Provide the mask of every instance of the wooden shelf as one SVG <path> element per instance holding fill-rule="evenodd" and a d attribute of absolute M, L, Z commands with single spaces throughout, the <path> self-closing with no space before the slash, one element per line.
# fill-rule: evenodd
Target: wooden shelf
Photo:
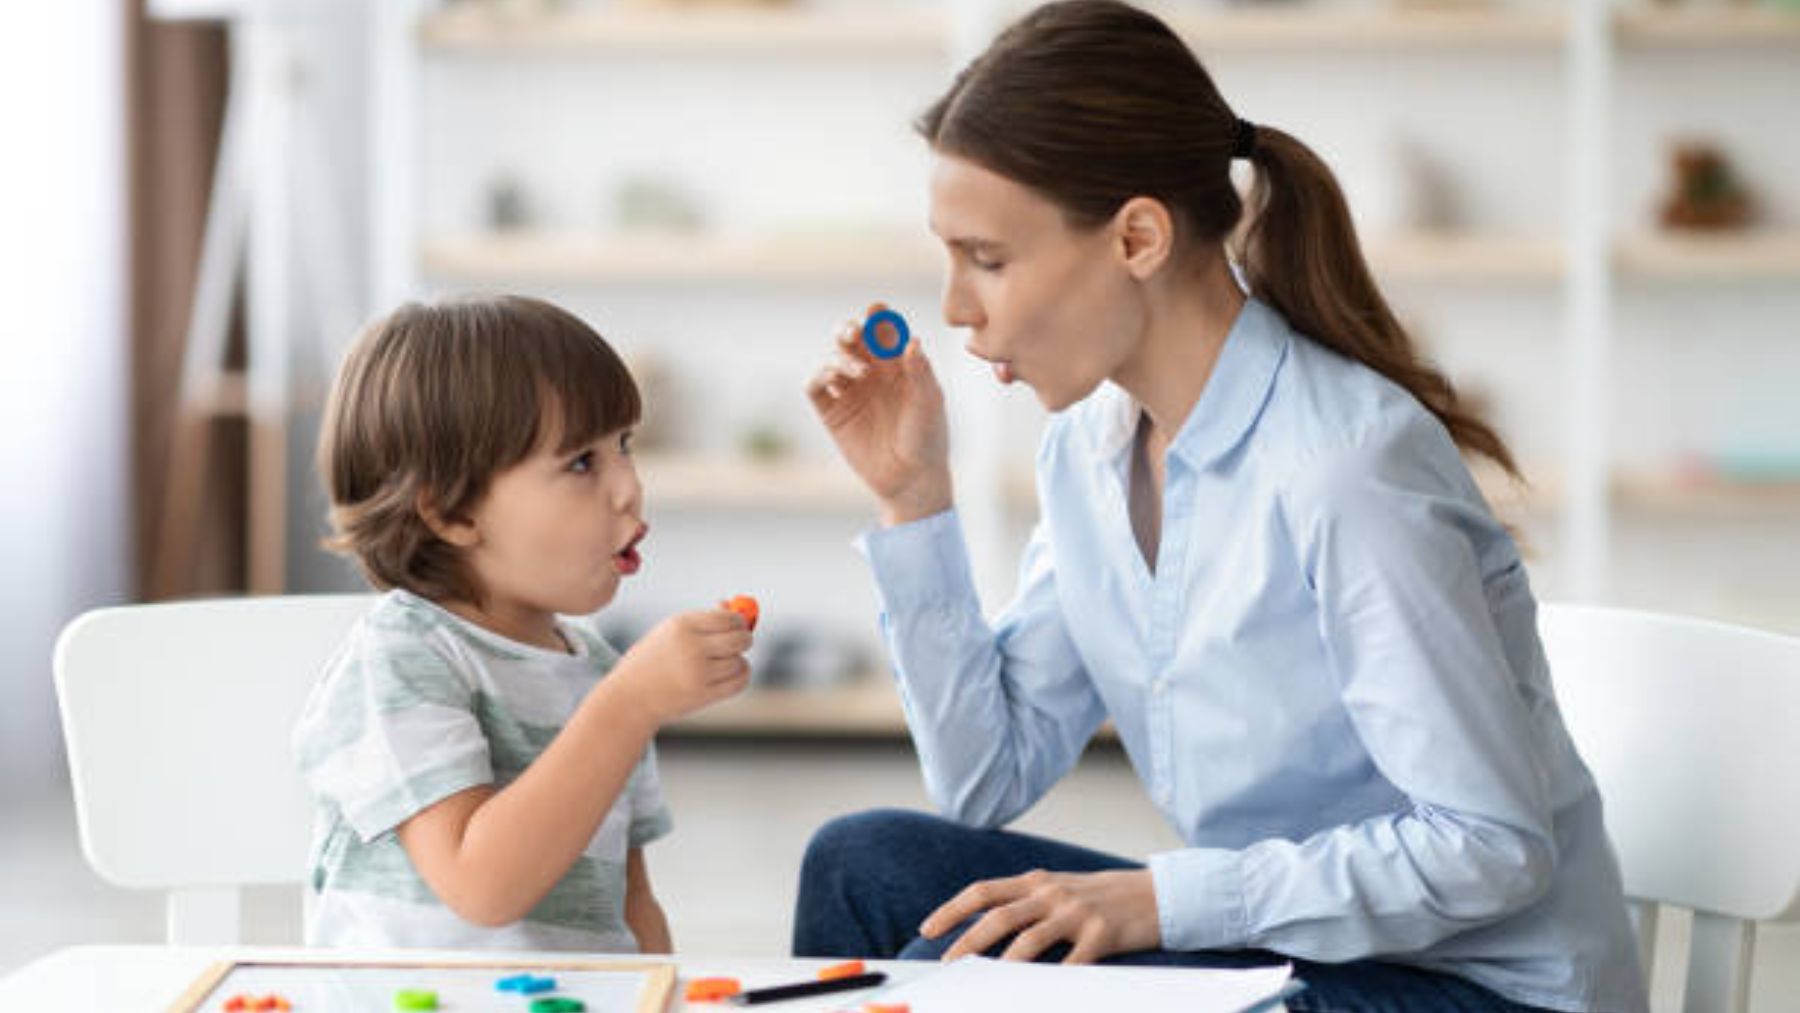
<path fill-rule="evenodd" d="M 1620 517 L 1682 519 L 1759 518 L 1791 517 L 1800 530 L 1800 482 L 1741 482 L 1685 478 L 1673 474 L 1624 470 L 1614 475 L 1611 484 L 1612 505 Z M 1561 476 L 1551 470 L 1526 470 L 1534 480 L 1530 487 L 1522 490 L 1492 469 L 1477 468 L 1476 479 L 1489 501 L 1502 515 L 1512 512 L 1544 513 L 1559 509 L 1567 497 Z"/>
<path fill-rule="evenodd" d="M 420 254 L 426 275 L 479 281 L 518 280 L 594 283 L 716 281 L 780 283 L 831 281 L 859 282 L 921 279 L 935 282 L 942 270 L 943 257 L 922 231 L 915 234 L 846 231 L 814 234 L 788 233 L 761 237 L 652 234 L 597 236 L 542 232 L 527 232 L 438 239 L 426 242 Z"/>
<path fill-rule="evenodd" d="M 1622 474 L 1614 480 L 1614 497 L 1621 514 L 1704 520 L 1758 518 L 1789 519 L 1800 534 L 1800 482 L 1739 482 L 1712 480 L 1687 480 L 1670 476 Z"/>
<path fill-rule="evenodd" d="M 1567 21 L 1561 14 L 1474 9 L 1468 10 L 1443 9 L 1335 10 L 1296 5 L 1291 9 L 1199 12 L 1168 10 L 1159 13 L 1201 56 L 1228 51 L 1367 51 L 1477 49 L 1549 49 L 1561 44 L 1567 35 Z"/>
<path fill-rule="evenodd" d="M 906 739 L 910 734 L 898 690 L 890 674 L 874 673 L 840 687 L 813 689 L 753 688 L 740 696 L 684 718 L 666 729 L 670 734 L 703 737 L 748 737 Z M 1109 720 L 1096 731 L 1095 740 L 1104 743 L 1118 743 L 1117 727 Z"/>
<path fill-rule="evenodd" d="M 1372 237 L 1365 247 L 1371 268 L 1382 281 L 1434 283 L 1453 282 L 1551 282 L 1561 278 L 1565 266 L 1561 243 L 1556 237 L 1508 236 L 1421 232 Z"/>
<path fill-rule="evenodd" d="M 897 3 L 842 10 L 775 9 L 763 10 L 718 8 L 681 11 L 662 9 L 580 8 L 537 14 L 510 15 L 486 5 L 455 4 L 422 20 L 419 36 L 426 53 L 448 54 L 519 55 L 613 53 L 696 56 L 731 54 L 845 56 L 942 56 L 949 51 L 949 25 L 940 12 Z"/>
<path fill-rule="evenodd" d="M 648 501 L 659 506 L 807 511 L 872 509 L 873 499 L 846 465 L 836 462 L 786 459 L 768 462 L 724 455 L 645 454 L 638 455 L 638 464 Z"/>
<path fill-rule="evenodd" d="M 1778 280 L 1800 280 L 1800 233 L 1747 232 L 1719 234 L 1691 233 L 1667 233 L 1637 236 L 1621 240 L 1616 250 L 1619 272 L 1627 278 L 1664 281 Z"/>
<path fill-rule="evenodd" d="M 428 275 L 480 281 L 517 280 L 611 283 L 677 282 L 730 280 L 777 283 L 920 280 L 936 284 L 945 268 L 941 250 L 923 229 L 911 232 L 846 229 L 813 233 L 783 232 L 757 236 L 728 236 L 655 234 L 598 236 L 551 232 L 524 232 L 435 239 L 424 244 L 421 261 Z M 1383 280 L 1430 283 L 1548 282 L 1560 278 L 1564 259 L 1557 238 L 1416 233 L 1376 237 L 1366 244 L 1371 266 Z"/>
<path fill-rule="evenodd" d="M 1800 44 L 1800 14 L 1765 8 L 1746 7 L 1711 10 L 1639 7 L 1620 10 L 1615 22 L 1620 42 L 1628 47 L 1691 48 L 1721 46 L 1788 46 Z"/>
<path fill-rule="evenodd" d="M 843 687 L 824 689 L 752 689 L 740 696 L 687 717 L 670 726 L 669 731 L 680 735 L 899 738 L 908 735 L 903 708 L 891 677 L 875 673 Z"/>

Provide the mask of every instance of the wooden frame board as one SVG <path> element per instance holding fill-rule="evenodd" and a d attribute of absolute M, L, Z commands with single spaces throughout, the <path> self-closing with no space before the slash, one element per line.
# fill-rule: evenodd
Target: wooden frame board
<path fill-rule="evenodd" d="M 642 976 L 635 1004 L 630 1013 L 663 1013 L 670 1003 L 678 973 L 672 962 L 567 959 L 483 959 L 479 960 L 387 959 L 361 960 L 323 952 L 316 958 L 224 960 L 210 966 L 169 1006 L 169 1013 L 199 1013 L 219 1010 L 228 998 L 222 990 L 237 971 L 291 971 L 303 974 L 309 971 L 417 971 L 421 986 L 429 987 L 432 972 L 480 970 L 501 977 L 526 972 L 548 976 L 551 972 L 575 973 L 632 974 Z M 293 1013 L 312 1013 L 296 1002 Z M 590 1006 L 590 1013 L 613 1013 Z M 382 1009 L 392 1009 L 391 1001 L 382 1004 Z"/>

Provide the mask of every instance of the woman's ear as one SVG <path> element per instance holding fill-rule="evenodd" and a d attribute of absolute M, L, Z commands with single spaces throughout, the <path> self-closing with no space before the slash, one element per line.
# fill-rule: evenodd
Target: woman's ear
<path fill-rule="evenodd" d="M 428 528 L 441 540 L 459 548 L 471 548 L 481 543 L 480 532 L 473 522 L 467 519 L 445 517 L 431 502 L 431 496 L 428 491 L 421 491 L 415 502 L 415 509 Z"/>
<path fill-rule="evenodd" d="M 1175 243 L 1174 220 L 1165 204 L 1153 198 L 1140 196 L 1128 200 L 1115 214 L 1112 227 L 1126 268 L 1137 280 L 1145 280 L 1154 275 L 1171 257 Z"/>

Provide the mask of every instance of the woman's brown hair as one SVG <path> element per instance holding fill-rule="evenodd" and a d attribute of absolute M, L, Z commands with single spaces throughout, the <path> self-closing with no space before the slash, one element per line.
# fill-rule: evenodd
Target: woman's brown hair
<path fill-rule="evenodd" d="M 1233 254 L 1251 293 L 1313 341 L 1366 365 L 1404 388 L 1436 417 L 1463 451 L 1487 457 L 1517 479 L 1517 466 L 1500 436 L 1459 398 L 1451 382 L 1420 354 L 1381 295 L 1361 251 L 1344 197 L 1328 166 L 1304 144 L 1278 129 L 1241 123 L 1191 50 L 1159 18 L 1115 0 L 1067 0 L 1039 7 L 1003 31 L 920 118 L 917 129 L 937 151 L 972 161 L 1028 187 L 1055 203 L 1075 226 L 1098 227 L 1132 197 L 1151 196 L 1167 206 L 1195 244 L 1225 244 L 1236 230 Z M 1256 169 L 1248 211 L 1229 174 L 1233 157 L 1248 157 Z"/>
<path fill-rule="evenodd" d="M 569 312 L 537 299 L 504 296 L 429 304 L 407 304 L 365 329 L 344 358 L 326 407 L 319 440 L 318 467 L 331 501 L 329 549 L 354 557 L 369 580 L 379 588 L 404 588 L 432 600 L 482 602 L 483 593 L 455 547 L 435 535 L 425 516 L 462 519 L 482 501 L 494 476 L 545 447 L 566 454 L 639 421 L 641 395 L 623 362 L 601 336 Z"/>

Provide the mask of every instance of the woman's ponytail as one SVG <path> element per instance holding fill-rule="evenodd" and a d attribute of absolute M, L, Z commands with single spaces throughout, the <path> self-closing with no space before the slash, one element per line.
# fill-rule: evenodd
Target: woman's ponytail
<path fill-rule="evenodd" d="M 1517 479 L 1517 465 L 1499 434 L 1461 401 L 1449 379 L 1421 356 L 1378 289 L 1359 244 L 1346 201 L 1328 166 L 1310 149 L 1286 132 L 1256 125 L 1250 142 L 1241 146 L 1256 170 L 1235 252 L 1250 293 L 1279 312 L 1299 332 L 1318 343 L 1368 366 L 1405 389 L 1443 423 L 1455 443 L 1464 451 L 1486 457 Z"/>

